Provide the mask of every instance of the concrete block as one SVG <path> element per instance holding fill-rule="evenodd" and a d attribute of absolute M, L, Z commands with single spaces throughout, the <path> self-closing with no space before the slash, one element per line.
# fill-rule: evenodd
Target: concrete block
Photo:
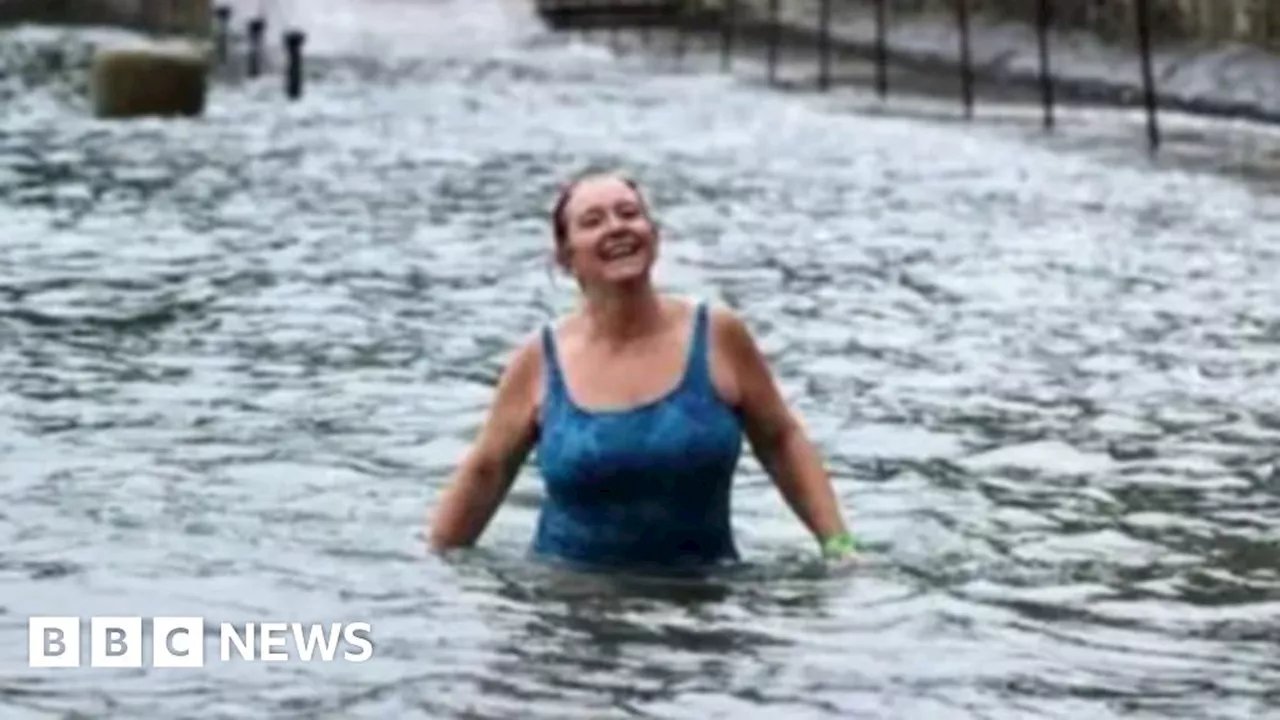
<path fill-rule="evenodd" d="M 203 113 L 208 90 L 209 60 L 206 53 L 193 49 L 157 46 L 99 50 L 93 59 L 90 84 L 94 113 L 99 118 L 125 118 L 147 116 L 197 116 Z"/>

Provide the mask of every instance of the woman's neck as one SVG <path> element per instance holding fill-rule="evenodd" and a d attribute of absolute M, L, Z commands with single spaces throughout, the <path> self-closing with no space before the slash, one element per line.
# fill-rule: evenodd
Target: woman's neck
<path fill-rule="evenodd" d="M 650 334 L 662 324 L 663 310 L 661 298 L 651 285 L 645 283 L 636 285 L 611 288 L 607 291 L 584 296 L 583 313 L 588 322 L 588 331 L 591 336 L 613 343 L 618 343 Z"/>

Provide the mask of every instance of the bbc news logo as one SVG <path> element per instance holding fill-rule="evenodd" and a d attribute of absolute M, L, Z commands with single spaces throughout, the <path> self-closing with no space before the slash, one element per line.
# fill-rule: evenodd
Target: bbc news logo
<path fill-rule="evenodd" d="M 265 622 L 261 623 L 221 623 L 217 632 L 220 662 L 229 662 L 233 660 L 276 662 L 321 660 L 325 661 L 364 662 L 373 656 L 372 627 L 365 622 L 318 624 Z M 150 620 L 151 642 L 146 641 L 143 617 L 91 617 L 88 624 L 89 667 L 134 668 L 143 667 L 144 648 L 150 647 L 150 666 L 164 668 L 197 668 L 205 665 L 207 627 L 203 617 L 155 617 Z M 28 625 L 29 668 L 79 668 L 82 662 L 81 619 L 77 617 L 46 617 L 30 617 Z"/>

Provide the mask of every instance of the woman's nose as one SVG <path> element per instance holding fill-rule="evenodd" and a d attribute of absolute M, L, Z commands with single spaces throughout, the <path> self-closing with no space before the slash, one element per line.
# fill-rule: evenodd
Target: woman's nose
<path fill-rule="evenodd" d="M 614 230 L 626 224 L 626 219 L 613 212 L 606 214 L 604 221 L 604 229 L 606 232 Z"/>

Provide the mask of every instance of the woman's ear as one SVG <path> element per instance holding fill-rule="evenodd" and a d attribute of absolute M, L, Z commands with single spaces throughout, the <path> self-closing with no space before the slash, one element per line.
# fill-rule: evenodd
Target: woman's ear
<path fill-rule="evenodd" d="M 571 273 L 571 267 L 570 263 L 571 255 L 570 249 L 566 245 L 561 245 L 556 248 L 555 255 L 555 261 L 560 270 L 566 274 Z"/>

